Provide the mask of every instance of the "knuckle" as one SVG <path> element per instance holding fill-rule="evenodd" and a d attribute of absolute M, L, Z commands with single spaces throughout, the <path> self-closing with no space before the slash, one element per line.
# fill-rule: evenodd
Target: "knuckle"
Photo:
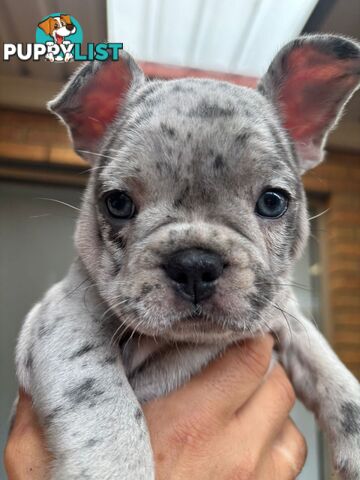
<path fill-rule="evenodd" d="M 14 447 L 13 442 L 10 438 L 5 447 L 3 457 L 4 461 L 4 465 L 7 472 L 9 472 L 12 466 L 16 460 L 16 456 Z"/>
<path fill-rule="evenodd" d="M 296 429 L 295 438 L 296 446 L 296 450 L 295 465 L 298 470 L 298 474 L 301 471 L 306 460 L 308 451 L 306 441 L 303 435 L 300 431 Z"/>

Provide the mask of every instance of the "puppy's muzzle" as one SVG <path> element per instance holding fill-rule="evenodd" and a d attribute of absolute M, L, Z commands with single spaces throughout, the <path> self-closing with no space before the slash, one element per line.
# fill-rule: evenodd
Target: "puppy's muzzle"
<path fill-rule="evenodd" d="M 224 268 L 224 263 L 220 255 L 212 251 L 195 248 L 186 249 L 178 251 L 168 257 L 166 262 L 163 266 L 166 273 L 171 280 L 175 291 L 183 298 L 195 304 L 212 296 L 215 291 L 217 279 L 222 275 Z"/>

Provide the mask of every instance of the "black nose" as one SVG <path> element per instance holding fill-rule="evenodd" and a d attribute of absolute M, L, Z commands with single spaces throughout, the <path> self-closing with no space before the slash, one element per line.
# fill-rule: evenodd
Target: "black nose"
<path fill-rule="evenodd" d="M 221 276 L 224 266 L 222 259 L 217 253 L 196 248 L 182 250 L 177 252 L 168 257 L 167 262 L 164 266 L 166 273 L 173 281 L 177 292 L 184 298 L 191 301 L 195 304 L 209 297 L 214 293 L 216 280 Z"/>
<path fill-rule="evenodd" d="M 70 23 L 68 24 L 66 24 L 66 26 L 67 30 L 72 31 L 74 29 L 74 25 Z"/>

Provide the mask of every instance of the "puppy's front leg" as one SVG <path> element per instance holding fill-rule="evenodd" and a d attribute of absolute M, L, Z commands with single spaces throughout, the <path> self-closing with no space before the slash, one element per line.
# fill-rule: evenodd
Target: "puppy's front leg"
<path fill-rule="evenodd" d="M 88 290 L 89 282 L 73 272 L 62 282 L 51 289 L 43 300 L 27 318 L 20 337 L 17 354 L 18 373 L 21 385 L 32 395 L 35 408 L 43 425 L 48 445 L 54 457 L 51 479 L 58 480 L 88 479 L 93 480 L 150 480 L 154 477 L 151 447 L 145 421 L 137 399 L 128 382 L 117 348 L 111 340 L 113 330 L 107 326 L 103 316 L 104 308 L 99 298 Z"/>
<path fill-rule="evenodd" d="M 339 471 L 342 479 L 347 480 L 360 480 L 360 384 L 341 362 L 322 335 L 311 322 L 300 313 L 295 303 L 285 308 L 293 316 L 288 318 L 292 325 L 291 336 L 288 329 L 282 329 L 281 337 L 282 349 L 280 356 L 282 362 L 290 376 L 298 396 L 308 408 L 315 412 L 330 440 L 335 468 Z"/>

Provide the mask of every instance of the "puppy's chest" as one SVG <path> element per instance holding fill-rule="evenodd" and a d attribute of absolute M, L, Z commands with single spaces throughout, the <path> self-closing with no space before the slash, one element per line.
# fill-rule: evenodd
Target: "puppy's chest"
<path fill-rule="evenodd" d="M 144 403 L 158 397 L 163 396 L 180 387 L 203 368 L 221 352 L 225 349 L 228 343 L 209 344 L 171 343 L 147 337 L 134 337 L 120 345 L 121 356 L 128 379 L 140 403 Z"/>
<path fill-rule="evenodd" d="M 126 372 L 129 377 L 136 375 L 136 372 L 145 368 L 145 365 L 149 364 L 154 357 L 160 357 L 165 344 L 150 337 L 139 336 L 137 335 L 133 335 L 130 337 L 122 340 L 119 344 L 122 361 Z"/>

